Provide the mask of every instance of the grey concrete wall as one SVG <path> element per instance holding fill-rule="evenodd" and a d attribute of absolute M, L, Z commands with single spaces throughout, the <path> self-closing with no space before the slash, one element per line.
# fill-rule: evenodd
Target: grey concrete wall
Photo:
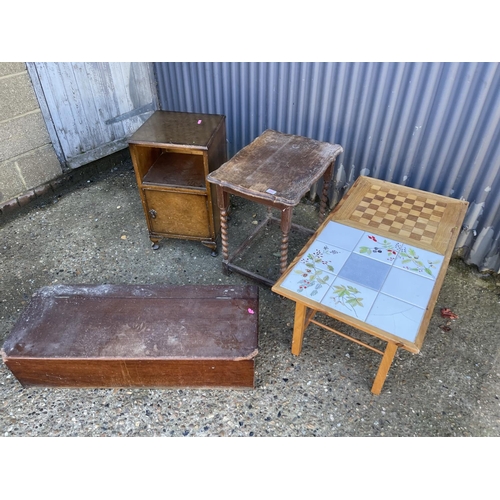
<path fill-rule="evenodd" d="M 40 192 L 46 190 L 47 185 L 62 174 L 62 169 L 53 147 L 37 100 L 24 62 L 0 62 L 0 211 L 10 206 L 17 206 L 34 197 Z"/>

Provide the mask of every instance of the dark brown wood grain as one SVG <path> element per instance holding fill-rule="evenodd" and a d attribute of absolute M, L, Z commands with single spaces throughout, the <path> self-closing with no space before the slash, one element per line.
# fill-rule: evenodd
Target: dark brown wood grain
<path fill-rule="evenodd" d="M 211 360 L 119 359 L 56 359 L 44 358 L 25 359 L 7 358 L 4 362 L 24 387 L 36 386 L 42 387 L 89 388 L 124 388 L 131 387 L 154 388 L 233 388 L 250 389 L 254 387 L 254 360 Z"/>
<path fill-rule="evenodd" d="M 298 227 L 292 223 L 292 210 L 318 180 L 323 177 L 323 188 L 321 197 L 319 218 L 322 222 L 326 213 L 328 187 L 333 174 L 334 162 L 343 149 L 340 145 L 317 141 L 306 137 L 281 133 L 273 130 L 266 130 L 250 144 L 242 149 L 230 160 L 207 176 L 207 180 L 216 187 L 217 200 L 219 209 L 223 259 L 222 269 L 225 274 L 235 271 L 270 287 L 275 282 L 268 277 L 251 272 L 233 263 L 235 256 L 229 257 L 228 220 L 229 194 L 235 195 L 281 211 L 280 225 L 282 234 L 280 249 L 280 274 L 286 271 L 288 259 L 289 234 L 291 227 Z M 267 226 L 267 222 L 273 219 L 269 212 L 268 219 L 253 232 L 235 253 L 243 252 L 256 236 L 258 231 Z M 300 227 L 301 231 L 308 229 Z"/>
<path fill-rule="evenodd" d="M 227 158 L 225 119 L 224 115 L 216 115 L 161 111 L 155 111 L 151 116 L 129 139 L 129 147 L 151 241 L 155 244 L 164 237 L 197 240 L 215 251 L 217 238 L 220 230 L 219 209 L 215 202 L 213 185 L 209 184 L 206 178 L 209 172 L 216 170 Z"/>
<path fill-rule="evenodd" d="M 281 133 L 273 130 L 266 130 L 250 144 L 241 150 L 231 159 L 214 172 L 210 173 L 208 177 L 208 181 L 234 190 L 241 195 L 249 195 L 253 199 L 258 198 L 287 206 L 296 206 L 314 183 L 320 179 L 328 168 L 343 150 L 340 145 L 317 141 L 306 137 Z M 276 193 L 269 193 L 269 188 Z"/>
<path fill-rule="evenodd" d="M 216 131 L 220 126 L 223 115 L 165 111 L 155 111 L 151 116 L 132 136 L 129 141 L 131 143 L 154 147 L 161 143 L 164 147 L 173 146 L 183 146 L 188 149 L 203 149 L 207 150 L 211 145 Z"/>
<path fill-rule="evenodd" d="M 254 286 L 172 286 L 94 285 L 60 286 L 41 288 L 34 296 L 4 343 L 2 354 L 5 363 L 23 385 L 41 385 L 68 387 L 146 387 L 177 386 L 252 387 L 254 358 L 258 351 L 258 289 Z"/>

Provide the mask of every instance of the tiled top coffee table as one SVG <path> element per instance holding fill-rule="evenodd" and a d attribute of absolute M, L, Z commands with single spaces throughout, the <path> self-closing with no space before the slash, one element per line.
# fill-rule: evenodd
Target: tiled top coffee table
<path fill-rule="evenodd" d="M 301 352 L 304 332 L 309 323 L 314 323 L 383 355 L 382 361 L 372 388 L 374 394 L 379 395 L 398 346 L 416 354 L 421 348 L 446 271 L 468 204 L 462 201 L 362 176 L 358 178 L 347 194 L 272 288 L 273 291 L 296 302 L 292 352 L 297 355 Z M 387 342 L 385 352 L 333 329 L 313 319 L 318 311 Z"/>

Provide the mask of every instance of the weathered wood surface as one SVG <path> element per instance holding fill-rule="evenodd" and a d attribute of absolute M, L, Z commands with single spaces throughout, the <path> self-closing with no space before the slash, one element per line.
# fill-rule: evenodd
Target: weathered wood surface
<path fill-rule="evenodd" d="M 27 64 L 52 142 L 60 160 L 73 169 L 127 148 L 127 138 L 158 108 L 158 100 L 152 63 L 142 62 L 35 62 Z"/>
<path fill-rule="evenodd" d="M 34 296 L 4 343 L 2 354 L 4 362 L 24 385 L 96 387 L 127 386 L 192 386 L 253 387 L 253 361 L 258 351 L 258 289 L 254 286 L 194 286 L 85 285 L 71 286 L 60 286 L 41 288 Z"/>
<path fill-rule="evenodd" d="M 285 134 L 272 130 L 266 130 L 250 144 L 238 152 L 234 157 L 208 176 L 209 182 L 231 189 L 241 194 L 289 206 L 296 206 L 314 183 L 318 181 L 335 159 L 343 150 L 340 145 L 323 142 L 300 136 Z"/>
<path fill-rule="evenodd" d="M 223 269 L 225 273 L 231 269 L 267 285 L 272 285 L 274 281 L 264 276 L 260 276 L 231 263 L 229 256 L 228 235 L 228 223 L 227 219 L 230 194 L 244 197 L 252 201 L 276 208 L 281 211 L 280 225 L 282 233 L 280 249 L 280 273 L 285 272 L 287 266 L 289 234 L 292 224 L 292 213 L 293 209 L 319 178 L 323 176 L 324 184 L 320 206 L 320 222 L 324 218 L 326 210 L 327 191 L 336 157 L 343 151 L 342 146 L 318 141 L 304 137 L 281 133 L 273 130 L 267 130 L 218 169 L 210 173 L 206 179 L 216 187 L 218 205 L 220 213 L 223 260 Z M 240 248 L 247 247 L 254 237 L 255 231 Z"/>

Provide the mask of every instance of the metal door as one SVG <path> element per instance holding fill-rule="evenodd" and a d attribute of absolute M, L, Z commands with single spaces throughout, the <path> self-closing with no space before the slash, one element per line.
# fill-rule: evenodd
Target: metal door
<path fill-rule="evenodd" d="M 63 167 L 76 168 L 128 147 L 127 140 L 158 107 L 158 102 L 153 64 L 144 62 L 60 62 L 35 62 L 27 65 L 56 153 Z"/>

